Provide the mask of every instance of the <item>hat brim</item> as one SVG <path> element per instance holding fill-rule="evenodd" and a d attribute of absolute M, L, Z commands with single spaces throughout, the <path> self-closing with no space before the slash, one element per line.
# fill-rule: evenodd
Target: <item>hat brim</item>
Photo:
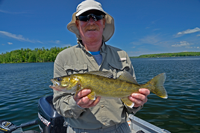
<path fill-rule="evenodd" d="M 89 7 L 87 8 L 86 8 L 82 10 L 77 13 L 76 12 L 76 16 L 78 16 L 85 12 L 89 11 L 90 10 L 97 10 L 104 13 L 105 15 L 106 13 L 106 12 L 102 10 L 98 9 L 100 8 L 94 7 Z"/>
<path fill-rule="evenodd" d="M 115 28 L 114 25 L 114 20 L 112 16 L 111 16 L 107 13 L 103 11 L 101 12 L 103 12 L 107 15 L 105 15 L 106 24 L 105 22 L 105 27 L 103 33 L 103 41 L 105 42 L 107 41 L 113 36 Z M 68 23 L 67 28 L 68 30 L 76 34 L 76 37 L 80 40 L 82 40 L 78 29 L 76 25 L 76 17 L 77 15 L 78 17 L 77 12 L 74 12 L 72 16 L 72 18 L 71 22 Z M 88 10 L 89 9 L 85 10 L 88 11 Z M 94 9 L 93 7 L 92 9 Z"/>

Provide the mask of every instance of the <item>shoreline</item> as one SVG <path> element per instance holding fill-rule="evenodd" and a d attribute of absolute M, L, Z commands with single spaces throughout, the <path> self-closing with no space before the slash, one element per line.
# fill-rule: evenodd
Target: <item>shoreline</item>
<path fill-rule="evenodd" d="M 153 54 L 149 54 L 137 56 L 129 57 L 132 58 L 158 58 L 173 57 L 187 57 L 196 56 L 200 56 L 200 52 L 180 52 L 178 53 L 167 53 Z"/>

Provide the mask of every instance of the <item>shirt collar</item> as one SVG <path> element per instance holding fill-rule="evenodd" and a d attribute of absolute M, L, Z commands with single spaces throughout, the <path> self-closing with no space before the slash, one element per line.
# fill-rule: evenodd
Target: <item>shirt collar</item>
<path fill-rule="evenodd" d="M 90 54 L 91 55 L 91 53 L 90 53 L 85 49 L 84 45 L 83 45 L 81 40 L 78 41 L 78 46 L 85 52 Z M 106 53 L 106 45 L 104 41 L 103 41 L 102 45 L 100 49 L 100 53 Z"/>

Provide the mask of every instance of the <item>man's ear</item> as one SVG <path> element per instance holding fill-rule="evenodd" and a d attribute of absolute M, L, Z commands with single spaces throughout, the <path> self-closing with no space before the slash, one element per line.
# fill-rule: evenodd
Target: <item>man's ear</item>
<path fill-rule="evenodd" d="M 79 30 L 79 21 L 77 20 L 75 22 L 76 24 L 76 26 Z"/>
<path fill-rule="evenodd" d="M 105 27 L 106 19 L 104 18 L 103 17 L 103 23 L 105 29 Z"/>

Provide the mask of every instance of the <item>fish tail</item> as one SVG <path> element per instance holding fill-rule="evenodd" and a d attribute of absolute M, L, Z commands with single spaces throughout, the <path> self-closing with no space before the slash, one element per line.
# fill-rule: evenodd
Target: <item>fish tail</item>
<path fill-rule="evenodd" d="M 166 78 L 166 74 L 164 73 L 162 73 L 156 76 L 145 84 L 144 87 L 147 88 L 152 92 L 158 96 L 162 98 L 167 99 L 168 97 L 167 93 L 164 87 L 164 83 Z"/>

